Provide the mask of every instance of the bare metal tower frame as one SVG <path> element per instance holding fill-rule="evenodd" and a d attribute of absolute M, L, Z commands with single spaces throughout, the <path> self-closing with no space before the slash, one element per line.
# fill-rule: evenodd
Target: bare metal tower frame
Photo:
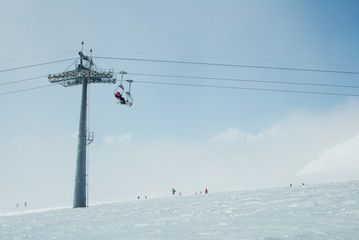
<path fill-rule="evenodd" d="M 100 70 L 95 66 L 91 57 L 85 56 L 81 50 L 79 53 L 80 57 L 75 69 L 56 74 L 48 74 L 48 80 L 52 83 L 57 83 L 67 87 L 79 85 L 82 85 L 82 92 L 80 112 L 79 129 L 78 137 L 77 158 L 75 182 L 73 208 L 86 207 L 87 205 L 87 183 L 86 179 L 87 175 L 86 157 L 87 157 L 86 147 L 93 139 L 93 133 L 89 133 L 87 130 L 87 92 L 88 84 L 95 83 L 116 83 L 116 79 L 113 70 Z"/>

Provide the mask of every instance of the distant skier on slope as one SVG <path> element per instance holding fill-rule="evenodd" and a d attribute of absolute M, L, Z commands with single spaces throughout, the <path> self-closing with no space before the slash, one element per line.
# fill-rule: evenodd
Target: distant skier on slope
<path fill-rule="evenodd" d="M 205 192 L 205 194 L 208 194 L 208 189 L 206 187 Z"/>
<path fill-rule="evenodd" d="M 173 195 L 175 195 L 176 191 L 173 187 L 172 190 L 171 190 Z"/>

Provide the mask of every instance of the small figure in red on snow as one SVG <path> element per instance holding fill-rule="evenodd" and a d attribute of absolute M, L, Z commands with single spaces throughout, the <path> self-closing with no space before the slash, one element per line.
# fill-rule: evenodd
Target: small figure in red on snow
<path fill-rule="evenodd" d="M 208 189 L 206 187 L 205 192 L 205 194 L 208 194 Z"/>

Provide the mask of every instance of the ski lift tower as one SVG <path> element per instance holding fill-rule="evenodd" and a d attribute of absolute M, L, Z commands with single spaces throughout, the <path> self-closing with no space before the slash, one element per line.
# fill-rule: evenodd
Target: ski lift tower
<path fill-rule="evenodd" d="M 93 83 L 116 83 L 113 70 L 99 70 L 94 64 L 91 57 L 85 56 L 81 50 L 79 53 L 80 58 L 76 65 L 76 69 L 55 74 L 48 74 L 48 80 L 52 83 L 57 83 L 62 85 L 65 87 L 69 87 L 78 85 L 82 85 L 82 92 L 80 112 L 79 128 L 76 171 L 73 208 L 86 207 L 87 202 L 86 199 L 86 181 L 87 170 L 86 163 L 86 146 L 93 135 L 87 132 L 86 125 L 87 127 L 87 85 Z"/>

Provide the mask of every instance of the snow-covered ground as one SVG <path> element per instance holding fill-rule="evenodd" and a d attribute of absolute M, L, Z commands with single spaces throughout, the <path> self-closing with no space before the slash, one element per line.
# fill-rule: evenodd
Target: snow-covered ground
<path fill-rule="evenodd" d="M 93 206 L 89 208 L 79 209 L 66 208 L 33 213 L 9 214 L 0 217 L 0 240 L 17 239 L 59 239 L 63 240 L 70 239 L 84 240 L 95 239 L 105 240 L 126 239 L 219 239 L 252 239 L 271 240 L 288 239 L 292 240 L 303 239 L 307 240 L 350 239 L 359 239 L 359 181 L 325 184 L 309 186 L 299 186 L 224 193 L 209 193 L 208 195 L 172 196 L 165 198 L 138 200 Z"/>

